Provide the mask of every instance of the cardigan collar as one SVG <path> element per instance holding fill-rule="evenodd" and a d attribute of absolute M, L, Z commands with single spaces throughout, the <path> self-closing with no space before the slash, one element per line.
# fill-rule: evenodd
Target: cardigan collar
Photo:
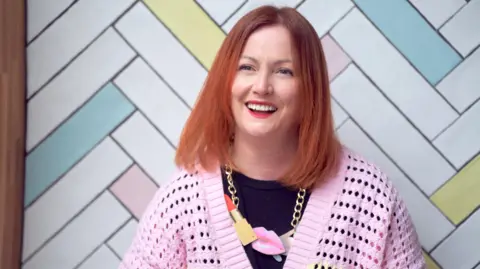
<path fill-rule="evenodd" d="M 326 229 L 326 224 L 329 218 L 334 201 L 340 192 L 342 186 L 348 158 L 343 157 L 337 175 L 325 181 L 314 188 L 308 201 L 303 216 L 298 225 L 295 235 L 295 239 L 284 264 L 284 268 L 289 269 L 307 268 L 309 264 L 314 263 L 315 254 L 319 240 Z M 199 174 L 202 179 L 209 211 L 210 222 L 213 227 L 214 234 L 221 260 L 224 268 L 232 268 L 253 269 L 233 226 L 233 221 L 229 214 L 224 200 L 223 183 L 220 168 L 213 172 L 203 172 Z"/>

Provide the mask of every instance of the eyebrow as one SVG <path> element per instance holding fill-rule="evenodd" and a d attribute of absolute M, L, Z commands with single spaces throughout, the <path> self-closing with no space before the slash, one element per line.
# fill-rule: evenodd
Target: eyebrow
<path fill-rule="evenodd" d="M 275 64 L 286 63 L 292 63 L 293 61 L 289 59 L 282 59 L 278 60 L 274 62 Z M 248 59 L 256 63 L 258 63 L 258 60 L 253 57 L 244 55 L 244 56 L 240 57 L 244 59 Z"/>

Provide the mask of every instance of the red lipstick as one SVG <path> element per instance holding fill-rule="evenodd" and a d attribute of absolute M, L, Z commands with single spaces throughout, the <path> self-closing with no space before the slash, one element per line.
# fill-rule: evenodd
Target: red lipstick
<path fill-rule="evenodd" d="M 229 196 L 225 194 L 224 196 L 227 206 L 227 208 L 234 222 L 234 227 L 241 242 L 244 246 L 249 244 L 258 239 L 252 227 L 251 226 L 236 207 Z"/>

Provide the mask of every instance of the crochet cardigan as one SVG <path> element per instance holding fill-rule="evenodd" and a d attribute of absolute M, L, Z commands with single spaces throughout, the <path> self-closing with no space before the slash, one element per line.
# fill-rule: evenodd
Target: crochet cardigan
<path fill-rule="evenodd" d="M 383 172 L 360 156 L 345 150 L 343 156 L 341 166 L 336 176 L 324 181 L 313 189 L 304 214 L 296 230 L 294 242 L 284 264 L 284 268 L 294 269 L 305 268 L 396 268 L 422 269 L 426 267 L 417 235 L 406 207 L 398 192 Z M 166 269 L 189 268 L 227 268 L 244 269 L 252 267 L 241 243 L 237 237 L 225 203 L 220 170 L 211 173 L 200 170 L 191 174 L 179 168 L 172 179 L 158 190 L 141 219 L 135 236 L 118 269 Z"/>

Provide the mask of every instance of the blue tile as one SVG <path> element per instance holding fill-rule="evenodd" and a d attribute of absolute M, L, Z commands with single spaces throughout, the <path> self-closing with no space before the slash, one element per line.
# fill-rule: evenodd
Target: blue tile
<path fill-rule="evenodd" d="M 353 0 L 357 5 L 366 15 L 394 45 L 423 75 L 431 84 L 435 85 L 451 70 L 462 60 L 460 55 L 439 35 L 407 0 Z"/>
<path fill-rule="evenodd" d="M 83 157 L 96 145 L 135 110 L 134 106 L 125 98 L 113 84 L 108 84 L 56 130 L 26 157 L 25 205 L 25 208 L 40 195 L 61 176 Z"/>

